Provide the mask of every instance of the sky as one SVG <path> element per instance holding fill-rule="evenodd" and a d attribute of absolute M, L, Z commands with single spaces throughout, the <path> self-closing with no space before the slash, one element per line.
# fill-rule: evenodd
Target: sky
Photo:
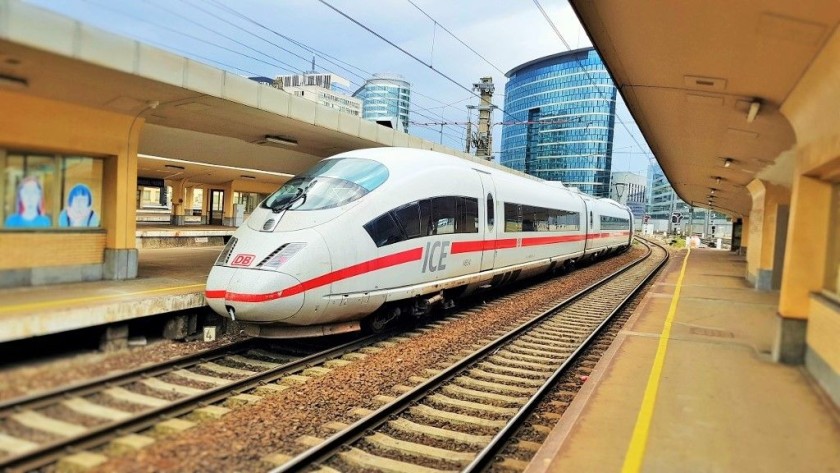
<path fill-rule="evenodd" d="M 397 73 L 411 83 L 412 97 L 409 133 L 458 149 L 463 149 L 468 105 L 478 105 L 478 100 L 469 90 L 482 77 L 491 76 L 495 85 L 494 105 L 504 107 L 505 72 L 530 60 L 567 50 L 532 0 L 239 0 L 235 2 L 211 0 L 27 0 L 31 4 L 68 16 L 87 24 L 245 76 L 273 76 L 310 71 L 313 55 L 317 70 L 336 74 L 349 80 L 354 90 L 374 73 Z M 613 171 L 647 172 L 650 150 L 619 95 L 614 143 Z M 572 49 L 592 45 L 566 0 L 539 0 L 541 5 Z M 415 59 L 331 9 L 328 4 L 410 53 Z M 493 125 L 493 146 L 496 158 L 501 142 L 502 125 Z M 493 123 L 506 119 L 500 111 L 494 111 Z M 442 121 L 445 125 L 425 125 Z"/>

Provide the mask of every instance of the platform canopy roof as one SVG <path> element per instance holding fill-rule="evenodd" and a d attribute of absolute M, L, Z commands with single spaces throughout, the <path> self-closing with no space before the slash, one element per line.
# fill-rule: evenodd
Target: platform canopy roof
<path fill-rule="evenodd" d="M 92 27 L 67 17 L 15 0 L 0 0 L 0 88 L 34 96 L 142 118 L 145 122 L 139 142 L 139 167 L 149 177 L 165 177 L 171 168 L 162 168 L 158 161 L 143 156 L 153 156 L 277 173 L 298 174 L 324 157 L 355 149 L 385 146 L 399 146 L 433 150 L 471 159 L 476 159 L 461 152 L 330 108 L 224 70 Z M 246 174 L 237 170 L 175 164 L 194 176 L 210 173 L 203 182 L 213 183 Z M 276 178 L 266 174 L 257 177 L 273 183 Z"/>
<path fill-rule="evenodd" d="M 752 201 L 745 185 L 757 177 L 790 187 L 793 174 L 794 154 L 788 152 L 797 140 L 793 129 L 781 110 L 786 100 L 836 29 L 840 20 L 840 4 L 835 0 L 792 1 L 788 0 L 745 1 L 709 0 L 691 2 L 663 0 L 569 0 L 604 60 L 639 127 L 676 192 L 686 202 L 706 208 L 713 188 L 713 207 L 736 216 L 748 215 Z M 751 107 L 756 114 L 749 120 Z"/>

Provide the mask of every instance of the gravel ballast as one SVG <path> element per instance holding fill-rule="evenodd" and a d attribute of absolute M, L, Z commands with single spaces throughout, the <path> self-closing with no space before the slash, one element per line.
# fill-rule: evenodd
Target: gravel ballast
<path fill-rule="evenodd" d="M 504 302 L 489 304 L 481 310 L 368 356 L 351 364 L 262 400 L 254 405 L 235 410 L 219 420 L 205 423 L 180 435 L 171 437 L 139 452 L 104 463 L 97 471 L 146 472 L 257 471 L 271 467 L 261 460 L 272 453 L 297 454 L 307 448 L 295 442 L 302 434 L 326 438 L 332 432 L 321 427 L 331 421 L 351 423 L 358 419 L 351 412 L 360 407 L 371 409 L 380 407 L 373 397 L 382 394 L 393 395 L 392 386 L 413 384 L 408 379 L 413 376 L 424 376 L 424 369 L 434 367 L 472 344 L 494 338 L 500 328 L 522 323 L 522 313 L 529 313 L 538 307 L 572 294 L 617 268 L 639 258 L 646 250 L 634 247 L 630 252 L 597 264 L 539 284 L 537 290 L 526 290 Z"/>

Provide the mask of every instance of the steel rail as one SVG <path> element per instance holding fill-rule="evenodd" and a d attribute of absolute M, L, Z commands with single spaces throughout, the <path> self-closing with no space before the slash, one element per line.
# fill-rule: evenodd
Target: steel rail
<path fill-rule="evenodd" d="M 609 324 L 612 320 L 660 270 L 668 262 L 669 258 L 667 250 L 659 244 L 645 240 L 646 241 L 660 247 L 665 253 L 665 258 L 651 270 L 649 274 L 628 293 L 616 307 L 593 331 L 581 344 L 554 372 L 507 423 L 476 456 L 472 462 L 464 468 L 461 472 L 477 472 L 484 471 L 491 464 L 520 426 L 527 419 L 542 400 L 555 386 L 568 369 L 580 356 L 600 333 L 603 328 Z"/>
<path fill-rule="evenodd" d="M 602 285 L 615 279 L 648 259 L 653 252 L 648 244 L 648 252 L 644 257 L 625 266 L 576 293 L 549 309 L 543 312 L 453 364 L 448 368 L 370 414 L 331 436 L 321 443 L 308 449 L 284 464 L 273 469 L 268 473 L 283 473 L 300 471 L 331 457 L 343 446 L 359 440 L 371 430 L 383 424 L 394 415 L 399 413 L 461 373 L 467 367 L 478 361 L 542 322 L 556 312 L 579 300 Z"/>
<path fill-rule="evenodd" d="M 175 368 L 181 368 L 229 354 L 232 351 L 246 350 L 257 342 L 253 339 L 246 339 L 198 352 L 152 365 L 143 366 L 117 373 L 94 378 L 70 385 L 60 386 L 53 389 L 15 398 L 0 401 L 0 419 L 4 419 L 11 413 L 23 409 L 36 409 L 52 403 L 55 399 L 70 396 L 83 396 L 101 390 L 103 385 L 120 385 L 145 376 L 154 376 Z"/>
<path fill-rule="evenodd" d="M 26 453 L 0 460 L 0 471 L 16 472 L 33 470 L 55 462 L 59 458 L 71 450 L 82 450 L 99 446 L 116 437 L 148 428 L 164 419 L 176 417 L 187 413 L 202 405 L 209 405 L 224 399 L 232 393 L 243 392 L 274 381 L 287 375 L 337 357 L 390 336 L 389 333 L 371 335 L 321 351 L 240 380 L 233 381 L 229 384 L 213 388 L 195 395 L 178 399 L 166 406 L 150 409 L 130 418 L 101 425 L 77 436 L 53 442 Z"/>

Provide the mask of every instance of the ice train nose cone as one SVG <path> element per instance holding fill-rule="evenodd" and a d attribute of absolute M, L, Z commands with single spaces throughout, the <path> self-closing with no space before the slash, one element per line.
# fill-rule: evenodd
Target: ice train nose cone
<path fill-rule="evenodd" d="M 241 321 L 264 322 L 278 322 L 289 318 L 298 313 L 303 305 L 305 296 L 300 287 L 300 281 L 291 275 L 276 272 L 251 269 L 240 269 L 230 278 L 225 297 L 225 307 L 228 313 L 237 320 Z"/>

